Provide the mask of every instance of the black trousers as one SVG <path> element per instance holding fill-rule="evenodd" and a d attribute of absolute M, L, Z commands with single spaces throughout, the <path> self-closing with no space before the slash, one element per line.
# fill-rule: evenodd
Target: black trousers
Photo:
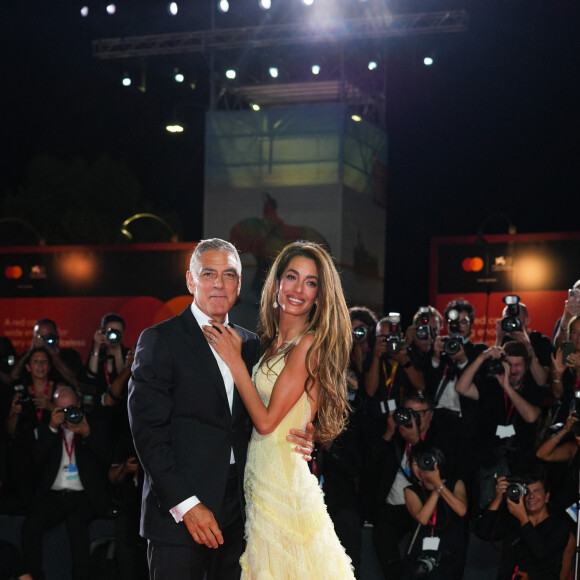
<path fill-rule="evenodd" d="M 238 479 L 236 469 L 232 464 L 230 468 L 226 491 L 220 514 L 217 520 L 220 524 L 220 529 L 223 535 L 224 543 L 216 549 L 208 548 L 204 545 L 194 544 L 190 546 L 177 546 L 149 540 L 147 553 L 149 565 L 150 580 L 239 580 L 241 573 L 239 561 L 244 548 L 242 511 L 238 494 Z"/>
<path fill-rule="evenodd" d="M 89 536 L 89 523 L 96 515 L 85 492 L 64 492 L 50 491 L 40 499 L 34 502 L 29 513 L 24 522 L 21 532 L 23 559 L 26 570 L 32 575 L 35 580 L 43 578 L 42 563 L 42 535 L 48 530 L 65 521 L 69 539 L 72 561 L 72 575 L 74 580 L 88 580 L 89 576 L 90 543 Z"/>

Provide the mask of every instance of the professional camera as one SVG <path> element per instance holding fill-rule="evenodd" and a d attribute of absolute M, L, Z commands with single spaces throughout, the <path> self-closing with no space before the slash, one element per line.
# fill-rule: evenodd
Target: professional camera
<path fill-rule="evenodd" d="M 105 332 L 106 336 L 107 339 L 110 344 L 119 344 L 121 341 L 123 336 L 122 332 L 116 329 L 112 328 L 108 328 Z"/>
<path fill-rule="evenodd" d="M 354 342 L 361 342 L 364 340 L 368 333 L 368 328 L 365 326 L 361 325 L 356 327 L 352 330 L 353 338 Z"/>
<path fill-rule="evenodd" d="M 505 497 L 515 503 L 518 503 L 520 498 L 528 494 L 528 490 L 527 486 L 524 481 L 524 480 L 516 478 L 507 478 L 508 485 L 504 494 Z"/>
<path fill-rule="evenodd" d="M 417 460 L 417 464 L 419 468 L 425 471 L 434 471 L 435 467 L 435 463 L 437 463 L 437 459 L 434 454 L 430 453 L 425 453 L 420 455 Z"/>
<path fill-rule="evenodd" d="M 448 312 L 448 317 L 447 324 L 450 335 L 443 338 L 443 352 L 448 355 L 453 355 L 458 353 L 464 343 L 464 337 L 460 334 L 459 315 L 459 311 L 453 309 Z"/>
<path fill-rule="evenodd" d="M 503 354 L 500 358 L 489 358 L 485 361 L 483 369 L 485 371 L 485 375 L 489 377 L 496 376 L 504 375 L 504 371 L 503 362 L 507 360 Z"/>
<path fill-rule="evenodd" d="M 413 562 L 411 566 L 409 578 L 418 579 L 427 578 L 439 564 L 439 553 L 435 551 L 422 551 Z"/>
<path fill-rule="evenodd" d="M 51 348 L 55 348 L 58 347 L 59 339 L 58 335 L 54 334 L 47 334 L 42 336 L 42 338 L 47 347 Z"/>
<path fill-rule="evenodd" d="M 506 332 L 522 331 L 522 324 L 519 318 L 520 309 L 519 305 L 520 297 L 516 295 L 507 295 L 502 298 L 507 307 L 506 315 L 501 319 L 501 329 Z"/>
<path fill-rule="evenodd" d="M 383 339 L 386 341 L 388 354 L 397 354 L 401 349 L 403 345 L 403 339 L 401 338 L 400 321 L 400 314 L 396 312 L 390 312 L 388 318 L 390 325 L 390 333 Z"/>
<path fill-rule="evenodd" d="M 63 409 L 64 416 L 66 421 L 72 424 L 76 425 L 81 423 L 84 417 L 84 413 L 82 409 L 78 407 L 74 406 L 68 406 Z"/>
<path fill-rule="evenodd" d="M 416 335 L 417 339 L 422 340 L 426 340 L 433 337 L 432 328 L 429 324 L 430 319 L 431 315 L 430 312 L 429 307 L 419 307 L 419 315 L 416 326 Z"/>
<path fill-rule="evenodd" d="M 403 407 L 398 407 L 393 413 L 393 419 L 396 424 L 407 427 L 411 427 L 413 423 L 414 418 L 417 422 L 418 425 L 420 421 L 420 415 L 412 409 L 407 408 Z"/>
<path fill-rule="evenodd" d="M 15 385 L 14 388 L 15 393 L 19 393 L 19 396 L 15 404 L 20 405 L 25 405 L 33 402 L 33 398 L 30 394 L 25 388 L 24 385 Z"/>

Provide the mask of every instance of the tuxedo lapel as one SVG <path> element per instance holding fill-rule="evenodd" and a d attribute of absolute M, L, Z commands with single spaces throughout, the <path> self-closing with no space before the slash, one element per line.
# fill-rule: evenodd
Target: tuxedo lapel
<path fill-rule="evenodd" d="M 189 306 L 181 313 L 181 318 L 184 328 L 183 338 L 192 353 L 202 364 L 206 371 L 206 376 L 226 402 L 229 406 L 224 381 L 213 353 L 191 311 Z"/>

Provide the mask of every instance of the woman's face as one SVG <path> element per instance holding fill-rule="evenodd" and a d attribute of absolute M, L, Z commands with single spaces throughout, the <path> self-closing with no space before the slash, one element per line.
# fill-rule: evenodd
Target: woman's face
<path fill-rule="evenodd" d="M 47 354 L 43 352 L 35 352 L 29 360 L 26 366 L 28 371 L 31 375 L 33 379 L 42 379 L 47 377 L 50 367 L 50 363 L 49 358 Z"/>
<path fill-rule="evenodd" d="M 278 284 L 278 288 L 277 301 L 281 309 L 285 314 L 295 316 L 302 316 L 307 318 L 318 296 L 318 291 L 319 285 L 317 268 L 315 262 L 308 258 L 299 256 L 292 259 L 283 273 Z"/>
<path fill-rule="evenodd" d="M 575 351 L 576 353 L 580 352 L 580 319 L 575 321 L 570 328 L 569 339 L 573 342 Z"/>

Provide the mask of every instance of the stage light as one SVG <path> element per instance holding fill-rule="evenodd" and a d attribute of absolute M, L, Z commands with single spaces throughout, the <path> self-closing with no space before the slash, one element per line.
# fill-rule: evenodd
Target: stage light
<path fill-rule="evenodd" d="M 259 0 L 259 7 L 264 10 L 269 10 L 271 7 L 271 0 Z"/>
<path fill-rule="evenodd" d="M 251 104 L 251 106 L 252 110 L 257 112 L 258 111 L 260 110 L 260 106 L 259 105 L 254 103 L 255 104 Z"/>
<path fill-rule="evenodd" d="M 352 120 L 356 122 L 361 122 L 362 120 L 362 118 L 358 115 L 353 114 L 351 117 Z"/>
<path fill-rule="evenodd" d="M 229 10 L 229 4 L 228 0 L 219 0 L 218 3 L 218 10 L 223 13 L 227 13 Z"/>
<path fill-rule="evenodd" d="M 376 70 L 378 65 L 376 61 L 369 61 L 368 65 L 368 69 L 371 71 Z"/>
<path fill-rule="evenodd" d="M 127 87 L 131 86 L 132 82 L 131 78 L 126 75 L 125 75 L 122 80 L 122 82 L 123 86 Z"/>
<path fill-rule="evenodd" d="M 232 69 L 228 69 L 225 73 L 226 78 L 232 80 L 236 78 L 236 71 Z"/>
<path fill-rule="evenodd" d="M 174 78 L 174 80 L 178 83 L 183 83 L 185 78 L 183 74 L 178 72 L 176 72 Z"/>
<path fill-rule="evenodd" d="M 423 61 L 424 65 L 427 66 L 432 66 L 434 63 L 434 61 L 432 57 L 425 57 Z"/>
<path fill-rule="evenodd" d="M 311 6 L 313 4 L 314 0 L 301 0 L 304 5 L 307 6 Z"/>
<path fill-rule="evenodd" d="M 114 15 L 116 12 L 116 5 L 113 3 L 106 5 L 106 12 L 110 15 Z"/>
<path fill-rule="evenodd" d="M 82 17 L 87 17 L 89 13 L 89 9 L 88 6 L 84 6 L 80 9 L 80 13 Z"/>
<path fill-rule="evenodd" d="M 275 67 L 270 67 L 269 69 L 269 73 L 272 78 L 278 78 L 279 72 L 277 68 Z"/>
<path fill-rule="evenodd" d="M 184 128 L 182 125 L 176 124 L 166 125 L 166 131 L 170 132 L 171 133 L 180 133 L 184 132 Z"/>
<path fill-rule="evenodd" d="M 178 6 L 176 2 L 171 2 L 168 6 L 168 12 L 172 15 L 174 16 L 177 15 L 178 11 Z"/>
<path fill-rule="evenodd" d="M 312 73 L 313 75 L 317 75 L 320 73 L 321 67 L 318 65 L 313 65 L 311 68 Z"/>

